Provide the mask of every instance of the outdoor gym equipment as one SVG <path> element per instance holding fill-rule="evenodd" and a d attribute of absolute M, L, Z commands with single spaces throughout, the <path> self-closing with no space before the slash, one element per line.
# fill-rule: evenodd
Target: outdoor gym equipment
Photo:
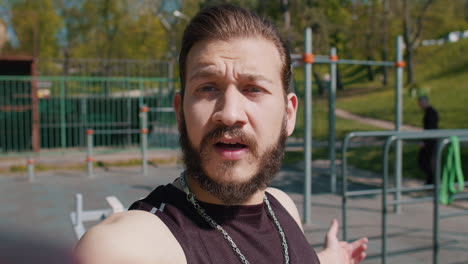
<path fill-rule="evenodd" d="M 84 222 L 95 221 L 100 221 L 104 219 L 113 213 L 117 213 L 126 210 L 120 201 L 114 196 L 107 196 L 106 200 L 110 206 L 110 208 L 97 210 L 93 210 L 83 211 L 83 196 L 80 192 L 75 195 L 76 200 L 75 207 L 75 211 L 70 213 L 70 217 L 77 240 L 78 240 L 83 236 L 86 231 L 84 226 Z"/>
<path fill-rule="evenodd" d="M 339 59 L 336 52 L 336 48 L 332 47 L 329 56 L 315 55 L 312 51 L 312 32 L 311 28 L 306 28 L 304 47 L 305 52 L 302 56 L 297 54 L 291 54 L 291 60 L 302 60 L 304 67 L 304 87 L 305 91 L 304 102 L 304 161 L 305 165 L 304 184 L 304 189 L 303 220 L 306 224 L 311 224 L 311 214 L 310 209 L 311 205 L 312 175 L 312 70 L 312 64 L 317 63 L 330 64 L 331 83 L 329 93 L 329 148 L 330 170 L 330 187 L 332 193 L 336 193 L 336 188 L 337 182 L 335 162 L 336 157 L 335 140 L 335 111 L 336 81 L 337 77 L 336 68 L 336 64 L 345 64 L 370 65 L 388 67 L 395 67 L 396 71 L 395 94 L 395 131 L 400 131 L 402 126 L 402 110 L 403 68 L 406 64 L 403 60 L 403 41 L 401 35 L 396 38 L 396 56 L 395 61 L 348 60 L 346 59 Z M 402 145 L 398 139 L 395 153 L 396 157 L 395 170 L 397 173 L 397 186 L 401 188 L 402 154 Z M 400 199 L 401 193 L 396 192 L 397 199 Z M 399 211 L 398 205 L 395 210 Z"/>
<path fill-rule="evenodd" d="M 98 134 L 140 134 L 140 146 L 142 158 L 142 174 L 146 177 L 148 174 L 148 135 L 149 131 L 148 126 L 148 112 L 173 112 L 175 108 L 171 107 L 148 107 L 144 104 L 140 109 L 140 115 L 139 113 L 141 129 L 111 130 L 96 130 L 88 129 L 86 130 L 87 140 L 87 159 L 86 157 L 88 175 L 90 178 L 94 178 L 93 169 L 93 165 L 94 161 L 93 156 L 93 151 L 94 147 L 93 140 L 93 135 Z"/>
<path fill-rule="evenodd" d="M 434 205 L 433 250 L 434 258 L 434 263 L 438 263 L 439 239 L 439 231 L 438 222 L 441 217 L 468 215 L 468 211 L 461 213 L 442 215 L 439 214 L 439 190 L 441 159 L 443 147 L 447 144 L 445 140 L 449 137 L 454 136 L 462 137 L 459 141 L 468 141 L 468 129 L 460 129 L 458 130 L 429 130 L 418 132 L 380 131 L 354 132 L 347 134 L 343 141 L 342 150 L 342 173 L 343 177 L 342 204 L 343 230 L 343 240 L 347 240 L 347 199 L 350 197 L 363 196 L 373 194 L 382 194 L 382 255 L 381 253 L 382 263 L 386 263 L 387 259 L 387 207 L 390 205 L 406 204 L 433 201 Z M 420 140 L 423 139 L 443 139 L 437 150 L 436 155 L 436 175 L 435 184 L 418 187 L 403 188 L 397 184 L 395 188 L 388 188 L 388 159 L 390 147 L 392 143 L 398 140 Z M 384 137 L 386 140 L 383 151 L 383 185 L 382 189 L 378 189 L 359 191 L 347 191 L 347 151 L 350 140 L 356 137 Z M 402 200 L 396 197 L 394 201 L 387 201 L 387 195 L 390 193 L 396 193 L 416 191 L 421 191 L 423 190 L 434 190 L 433 197 L 428 197 L 408 199 Z M 468 197 L 466 194 L 453 195 L 454 200 L 456 198 Z M 468 185 L 467 181 L 464 185 Z M 398 173 L 395 173 L 396 178 Z"/>
<path fill-rule="evenodd" d="M 450 204 L 453 200 L 453 195 L 458 192 L 462 192 L 464 188 L 464 178 L 461 165 L 460 150 L 459 138 L 453 135 L 450 139 L 450 143 L 445 164 L 443 170 L 441 188 L 440 195 L 440 199 L 441 203 L 445 205 Z M 458 185 L 458 189 L 454 186 L 456 181 Z"/>

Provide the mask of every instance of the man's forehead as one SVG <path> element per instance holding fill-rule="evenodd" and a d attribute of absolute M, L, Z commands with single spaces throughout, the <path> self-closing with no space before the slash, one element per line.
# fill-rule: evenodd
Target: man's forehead
<path fill-rule="evenodd" d="M 189 52 L 187 60 L 187 78 L 191 79 L 193 75 L 203 74 L 204 75 L 221 73 L 228 63 L 236 66 L 236 72 L 251 76 L 253 72 L 257 75 L 264 75 L 273 74 L 277 76 L 280 74 L 282 62 L 279 52 L 272 42 L 263 38 L 254 38 L 235 38 L 228 41 L 218 40 L 204 40 L 196 43 Z"/>

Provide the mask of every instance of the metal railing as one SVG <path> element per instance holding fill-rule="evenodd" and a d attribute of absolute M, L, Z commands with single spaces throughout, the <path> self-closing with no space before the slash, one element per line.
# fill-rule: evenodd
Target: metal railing
<path fill-rule="evenodd" d="M 458 216 L 466 213 L 458 213 L 447 215 L 440 215 L 438 210 L 440 173 L 441 165 L 441 159 L 443 148 L 447 143 L 446 137 L 455 136 L 463 137 L 460 141 L 468 141 L 468 129 L 460 129 L 458 130 L 429 130 L 418 132 L 380 131 L 354 132 L 350 133 L 344 138 L 342 148 L 342 206 L 343 228 L 343 239 L 347 240 L 347 198 L 351 197 L 368 195 L 373 194 L 382 194 L 382 254 L 381 252 L 382 263 L 386 263 L 387 259 L 387 216 L 388 212 L 387 207 L 390 205 L 395 205 L 426 202 L 429 201 L 434 201 L 434 221 L 433 234 L 434 238 L 433 249 L 433 257 L 434 263 L 438 263 L 439 239 L 439 228 L 438 224 L 441 217 Z M 395 188 L 388 188 L 388 159 L 390 147 L 392 143 L 398 140 L 420 140 L 422 139 L 442 139 L 437 149 L 436 156 L 436 175 L 435 184 L 426 186 L 405 188 L 398 186 Z M 354 191 L 347 191 L 347 158 L 346 154 L 350 140 L 355 137 L 383 137 L 387 138 L 384 145 L 383 154 L 383 185 L 381 189 Z M 402 200 L 400 195 L 402 192 L 421 191 L 423 190 L 434 190 L 433 197 L 406 199 Z M 395 201 L 387 201 L 387 195 L 394 192 L 395 196 Z M 395 177 L 401 177 L 396 169 Z"/>
<path fill-rule="evenodd" d="M 48 149 L 55 149 L 86 148 L 86 137 L 85 133 L 86 129 L 105 130 L 119 130 L 123 133 L 96 135 L 94 145 L 105 147 L 120 147 L 139 144 L 140 139 L 139 135 L 124 132 L 140 128 L 139 110 L 142 105 L 146 105 L 151 108 L 166 109 L 172 107 L 172 98 L 179 85 L 178 81 L 167 78 L 130 78 L 108 77 L 26 76 L 0 76 L 0 154 L 17 153 L 24 153 Z M 150 111 L 148 116 L 149 140 L 152 146 L 167 148 L 175 147 L 176 140 L 171 139 L 177 131 L 174 111 Z"/>

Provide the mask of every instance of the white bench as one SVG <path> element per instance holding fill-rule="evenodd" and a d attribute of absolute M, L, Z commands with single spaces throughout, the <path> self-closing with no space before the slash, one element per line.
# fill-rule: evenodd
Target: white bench
<path fill-rule="evenodd" d="M 78 193 L 75 195 L 76 199 L 76 204 L 75 211 L 70 213 L 71 222 L 76 236 L 78 240 L 83 236 L 86 231 L 83 223 L 89 221 L 101 221 L 110 215 L 114 213 L 121 212 L 126 210 L 122 204 L 117 197 L 113 196 L 107 196 L 106 200 L 110 206 L 110 209 L 93 210 L 83 211 L 83 197 L 81 193 Z"/>

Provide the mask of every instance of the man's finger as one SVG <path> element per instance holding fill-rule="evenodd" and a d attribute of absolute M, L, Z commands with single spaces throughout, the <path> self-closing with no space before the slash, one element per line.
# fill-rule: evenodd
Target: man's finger
<path fill-rule="evenodd" d="M 352 243 L 351 244 L 352 249 L 353 251 L 359 247 L 363 246 L 361 245 L 366 245 L 368 243 L 368 239 L 365 237 L 364 237 L 360 239 L 355 241 Z"/>
<path fill-rule="evenodd" d="M 339 241 L 337 239 L 338 230 L 339 228 L 338 221 L 335 219 L 333 219 L 330 227 L 328 232 L 327 233 L 327 239 L 329 242 L 333 240 Z"/>
<path fill-rule="evenodd" d="M 351 256 L 353 259 L 358 257 L 364 252 L 367 250 L 367 244 L 363 244 L 351 251 Z"/>
<path fill-rule="evenodd" d="M 352 258 L 351 263 L 353 264 L 357 264 L 364 260 L 366 258 L 367 254 L 364 252 L 360 252 L 362 253 L 358 256 L 354 258 Z"/>
<path fill-rule="evenodd" d="M 365 251 L 367 250 L 367 246 L 368 240 L 367 238 L 362 238 L 358 240 L 353 242 L 350 246 L 352 248 L 351 259 L 353 264 L 359 263 L 363 260 L 364 260 L 367 255 Z"/>

